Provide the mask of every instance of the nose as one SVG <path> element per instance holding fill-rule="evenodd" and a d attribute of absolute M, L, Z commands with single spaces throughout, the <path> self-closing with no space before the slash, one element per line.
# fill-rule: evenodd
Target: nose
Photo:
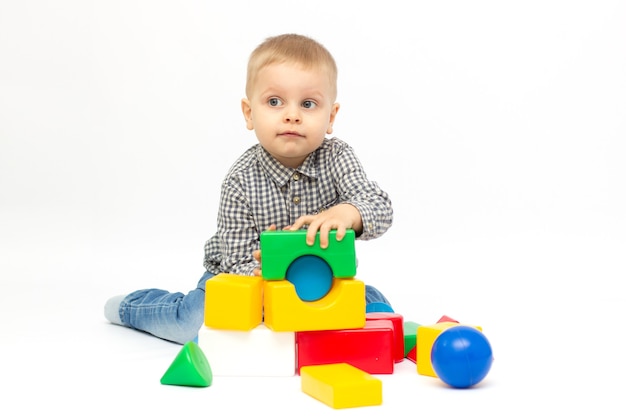
<path fill-rule="evenodd" d="M 291 123 L 299 123 L 301 122 L 301 118 L 299 110 L 297 107 L 288 107 L 285 111 L 284 118 L 284 122 Z"/>

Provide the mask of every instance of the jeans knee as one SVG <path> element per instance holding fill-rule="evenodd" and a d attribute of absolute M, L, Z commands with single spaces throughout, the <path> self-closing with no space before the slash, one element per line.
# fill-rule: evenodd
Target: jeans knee
<path fill-rule="evenodd" d="M 171 329 L 169 335 L 170 335 L 169 340 L 182 344 L 184 344 L 196 338 L 199 330 L 203 323 L 204 319 L 204 310 L 194 310 L 190 313 L 187 313 L 187 315 L 179 318 L 176 324 Z"/>
<path fill-rule="evenodd" d="M 374 287 L 370 285 L 366 285 L 366 296 L 365 296 L 367 304 L 372 303 L 379 303 L 377 302 L 384 303 L 390 305 L 389 301 L 386 298 L 379 290 Z"/>

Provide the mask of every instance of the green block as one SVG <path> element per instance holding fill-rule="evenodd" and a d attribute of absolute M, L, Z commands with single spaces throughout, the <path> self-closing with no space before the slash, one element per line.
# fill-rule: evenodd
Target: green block
<path fill-rule="evenodd" d="M 211 385 L 212 381 L 212 372 L 208 361 L 205 355 L 199 346 L 194 341 L 190 341 L 185 344 L 160 380 L 161 384 L 168 385 L 172 385 L 198 387 L 207 387 Z"/>
<path fill-rule="evenodd" d="M 355 230 L 349 229 L 341 241 L 336 240 L 336 230 L 330 230 L 329 235 L 329 243 L 327 248 L 321 249 L 319 242 L 319 231 L 313 246 L 306 245 L 306 230 L 291 231 L 287 230 L 265 231 L 261 233 L 260 240 L 262 264 L 262 275 L 264 280 L 285 280 L 287 269 L 293 261 L 302 256 L 309 255 L 318 256 L 328 263 L 335 278 L 353 278 L 356 274 Z"/>
<path fill-rule="evenodd" d="M 407 357 L 408 353 L 416 346 L 417 342 L 417 329 L 420 325 L 418 323 L 411 321 L 407 321 L 403 323 L 404 333 L 404 357 Z"/>

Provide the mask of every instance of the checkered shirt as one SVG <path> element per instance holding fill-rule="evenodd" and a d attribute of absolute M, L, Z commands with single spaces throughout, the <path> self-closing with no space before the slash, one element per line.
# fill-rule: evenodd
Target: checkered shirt
<path fill-rule="evenodd" d="M 216 274 L 224 272 L 250 276 L 258 265 L 251 254 L 260 247 L 260 233 L 274 223 L 279 229 L 292 224 L 302 215 L 318 213 L 340 203 L 350 203 L 358 209 L 362 218 L 363 230 L 357 237 L 361 240 L 369 240 L 380 236 L 392 225 L 393 213 L 391 202 L 387 194 L 374 182 L 369 180 L 359 160 L 350 146 L 338 138 L 324 139 L 320 147 L 308 156 L 299 168 L 294 169 L 283 166 L 258 144 L 251 147 L 233 164 L 222 183 L 216 234 L 206 242 L 204 265 L 207 270 Z"/>

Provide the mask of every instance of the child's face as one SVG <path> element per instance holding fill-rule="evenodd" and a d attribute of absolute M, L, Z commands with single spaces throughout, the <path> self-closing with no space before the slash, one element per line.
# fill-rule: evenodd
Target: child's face
<path fill-rule="evenodd" d="M 260 144 L 275 158 L 286 167 L 297 168 L 309 154 L 319 147 L 326 135 L 332 133 L 332 126 L 340 104 L 333 103 L 333 87 L 327 74 L 319 69 L 305 69 L 298 64 L 288 63 L 270 65 L 261 69 L 257 75 L 249 97 L 242 100 L 242 109 L 248 129 L 254 130 Z"/>

